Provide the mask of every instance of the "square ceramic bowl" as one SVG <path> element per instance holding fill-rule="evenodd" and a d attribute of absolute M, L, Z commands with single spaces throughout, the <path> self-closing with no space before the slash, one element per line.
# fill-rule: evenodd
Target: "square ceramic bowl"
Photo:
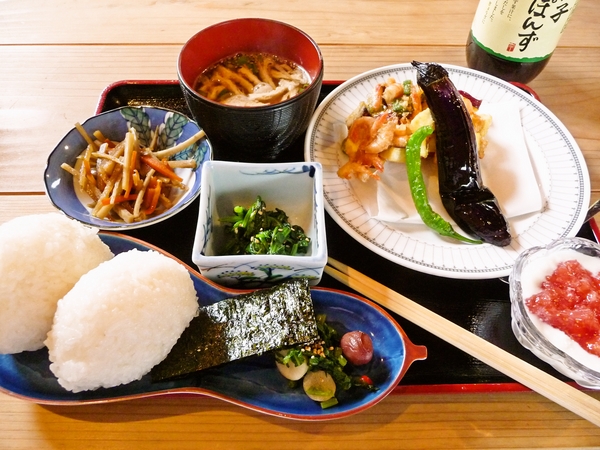
<path fill-rule="evenodd" d="M 327 250 L 324 217 L 322 167 L 319 163 L 246 163 L 219 161 L 208 161 L 202 168 L 199 218 L 193 250 L 192 259 L 203 276 L 221 285 L 239 288 L 256 288 L 270 285 L 293 278 L 308 278 L 311 285 L 319 284 L 327 258 Z M 225 227 L 219 220 L 223 217 L 232 216 L 235 206 L 247 207 L 254 203 L 258 195 L 262 198 L 268 210 L 282 209 L 288 216 L 291 224 L 301 226 L 311 241 L 307 254 L 298 256 L 280 255 L 219 255 L 226 242 Z"/>
<path fill-rule="evenodd" d="M 559 263 L 574 260 L 579 261 L 583 267 L 597 277 L 600 270 L 600 245 L 586 239 L 576 237 L 556 240 L 546 246 L 532 248 L 522 253 L 517 259 L 510 276 L 511 320 L 512 329 L 518 341 L 540 359 L 551 365 L 559 372 L 575 381 L 581 386 L 591 389 L 600 389 L 600 357 L 588 352 L 564 332 L 543 320 L 529 308 L 527 300 L 542 290 L 541 283 L 556 270 Z M 554 317 L 563 317 L 563 321 L 575 322 L 583 310 L 574 308 L 573 312 L 553 312 Z M 570 289 L 573 289 L 573 283 L 569 281 Z"/>

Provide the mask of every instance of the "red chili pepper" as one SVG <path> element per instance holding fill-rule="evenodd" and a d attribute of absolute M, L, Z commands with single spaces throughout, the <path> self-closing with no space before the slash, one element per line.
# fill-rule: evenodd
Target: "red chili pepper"
<path fill-rule="evenodd" d="M 363 375 L 360 377 L 360 381 L 367 385 L 373 385 L 373 381 L 371 380 L 369 376 L 365 375 Z"/>

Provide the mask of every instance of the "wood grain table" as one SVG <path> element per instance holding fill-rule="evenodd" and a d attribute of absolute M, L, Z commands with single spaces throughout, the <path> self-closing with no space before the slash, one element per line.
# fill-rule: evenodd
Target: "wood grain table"
<path fill-rule="evenodd" d="M 0 224 L 20 215 L 54 210 L 44 193 L 43 172 L 49 151 L 74 124 L 94 114 L 102 89 L 118 80 L 175 80 L 178 51 L 189 37 L 207 25 L 238 17 L 265 17 L 284 21 L 303 29 L 317 41 L 325 58 L 325 80 L 343 80 L 375 67 L 417 60 L 466 65 L 464 47 L 477 0 L 326 0 L 246 1 L 140 0 L 136 1 L 0 0 Z M 263 415 L 217 400 L 198 396 L 164 397 L 101 405 L 75 406 L 41 406 L 0 393 L 0 449 L 214 449 L 257 448 L 307 449 L 336 448 L 350 449 L 561 448 L 600 448 L 600 429 L 538 395 L 524 390 L 413 391 L 402 386 L 375 407 L 352 417 L 326 422 L 299 422 Z M 542 74 L 530 84 L 547 107 L 565 124 L 582 150 L 591 176 L 592 201 L 600 198 L 600 43 L 596 36 L 600 23 L 599 0 L 581 0 L 556 52 Z"/>

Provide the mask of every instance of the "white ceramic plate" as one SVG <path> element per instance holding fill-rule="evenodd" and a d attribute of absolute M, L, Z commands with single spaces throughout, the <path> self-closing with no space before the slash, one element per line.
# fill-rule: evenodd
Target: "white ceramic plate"
<path fill-rule="evenodd" d="M 343 157 L 333 129 L 336 123 L 343 122 L 359 103 L 367 98 L 377 83 L 381 83 L 391 76 L 398 81 L 409 79 L 416 83 L 416 72 L 410 64 L 401 64 L 375 69 L 352 78 L 331 92 L 318 107 L 306 133 L 305 160 L 322 163 L 323 168 L 325 209 L 340 226 L 361 244 L 389 260 L 401 265 L 421 272 L 444 277 L 467 279 L 486 279 L 507 276 L 519 254 L 528 248 L 546 245 L 554 239 L 575 236 L 583 223 L 590 196 L 589 174 L 582 154 L 574 139 L 559 120 L 538 101 L 517 87 L 483 73 L 456 66 L 444 65 L 457 89 L 465 91 L 479 99 L 497 103 L 510 101 L 518 102 L 525 139 L 542 198 L 543 208 L 538 212 L 509 219 L 513 239 L 509 246 L 500 248 L 489 244 L 473 245 L 451 242 L 442 238 L 422 224 L 397 224 L 393 226 L 371 217 L 354 194 L 348 181 L 338 177 L 336 172 Z M 528 192 L 519 192 L 519 196 L 527 196 Z"/>

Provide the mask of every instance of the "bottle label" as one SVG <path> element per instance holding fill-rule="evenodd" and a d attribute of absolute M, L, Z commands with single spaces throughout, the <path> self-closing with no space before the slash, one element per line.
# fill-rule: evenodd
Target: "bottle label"
<path fill-rule="evenodd" d="M 472 34 L 476 43 L 489 53 L 504 59 L 517 62 L 536 62 L 548 58 L 555 49 L 562 34 L 579 0 L 480 0 L 472 26 Z"/>

